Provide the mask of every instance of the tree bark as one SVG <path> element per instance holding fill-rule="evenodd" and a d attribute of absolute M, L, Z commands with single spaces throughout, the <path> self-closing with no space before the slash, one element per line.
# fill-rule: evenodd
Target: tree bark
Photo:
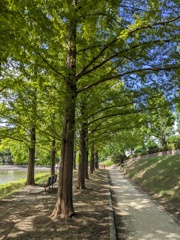
<path fill-rule="evenodd" d="M 58 187 L 58 191 L 57 200 L 52 216 L 55 217 L 59 215 L 63 217 L 71 217 L 74 213 L 73 201 L 72 192 L 72 187 L 73 165 L 74 141 L 75 123 L 75 116 L 76 94 L 77 90 L 76 89 L 76 23 L 75 19 L 72 21 L 67 22 L 67 63 L 66 61 L 67 69 L 67 75 L 65 81 L 66 92 L 64 104 L 65 107 L 64 118 L 62 137 L 61 159 L 60 166 Z"/>
<path fill-rule="evenodd" d="M 94 159 L 94 144 L 92 144 L 91 150 L 91 154 L 90 167 L 90 172 L 92 175 L 95 169 L 95 165 L 94 162 L 95 164 Z"/>
<path fill-rule="evenodd" d="M 85 164 L 85 178 L 88 179 L 89 179 L 88 165 L 88 154 L 87 141 L 86 144 L 86 151 Z"/>
<path fill-rule="evenodd" d="M 56 141 L 55 139 L 52 140 L 51 155 L 51 175 L 55 175 L 55 163 L 56 151 L 55 147 Z"/>
<path fill-rule="evenodd" d="M 80 189 L 85 189 L 85 174 L 86 158 L 86 135 L 85 124 L 82 124 L 82 126 L 80 132 L 80 154 L 79 161 L 78 178 L 78 186 L 76 186 Z"/>
<path fill-rule="evenodd" d="M 30 137 L 30 141 L 29 154 L 28 165 L 27 180 L 26 184 L 29 185 L 35 185 L 34 178 L 34 170 L 35 154 L 35 150 L 36 134 L 36 130 L 34 126 L 31 130 Z"/>
<path fill-rule="evenodd" d="M 96 151 L 95 154 L 95 168 L 98 169 L 99 168 L 98 157 L 98 151 Z"/>
<path fill-rule="evenodd" d="M 75 105 L 70 107 L 74 109 L 74 110 L 69 111 L 69 107 L 66 113 L 66 115 L 64 121 L 63 133 L 62 142 L 61 158 L 59 176 L 58 193 L 56 205 L 52 215 L 54 216 L 61 215 L 64 217 L 71 217 L 71 216 L 74 212 L 72 194 L 72 185 L 73 161 L 74 139 L 74 127 L 75 113 Z"/>
<path fill-rule="evenodd" d="M 86 129 L 86 143 L 85 147 L 86 145 L 85 154 L 85 179 L 87 179 L 88 181 L 89 177 L 89 171 L 88 170 L 89 166 L 88 159 L 89 155 L 88 146 L 88 136 L 87 138 L 88 134 L 88 123 L 85 129 Z"/>
<path fill-rule="evenodd" d="M 76 169 L 76 151 L 74 151 L 73 156 L 73 168 Z"/>

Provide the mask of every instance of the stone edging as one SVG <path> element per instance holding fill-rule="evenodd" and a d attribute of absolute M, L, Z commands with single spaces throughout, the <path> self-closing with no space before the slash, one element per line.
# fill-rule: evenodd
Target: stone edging
<path fill-rule="evenodd" d="M 110 240 L 117 240 L 117 236 L 115 222 L 115 216 L 112 204 L 112 195 L 110 185 L 110 179 L 109 174 L 107 171 L 107 176 L 109 188 L 109 192 L 108 196 L 109 202 L 109 218 L 110 234 Z"/>

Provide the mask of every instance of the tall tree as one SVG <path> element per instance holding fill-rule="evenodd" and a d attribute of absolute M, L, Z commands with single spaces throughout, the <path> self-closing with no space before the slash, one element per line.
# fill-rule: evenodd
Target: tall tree
<path fill-rule="evenodd" d="M 164 78 L 162 72 L 175 69 L 179 67 L 177 60 L 178 56 L 177 49 L 177 41 L 179 38 L 179 10 L 177 0 L 172 0 L 167 2 L 154 0 L 152 1 L 143 1 L 139 0 L 132 4 L 131 0 L 115 1 L 86 1 L 82 0 L 58 1 L 32 1 L 28 0 L 23 2 L 20 0 L 12 3 L 26 22 L 26 27 L 25 32 L 30 34 L 28 36 L 29 43 L 28 48 L 32 50 L 44 62 L 44 66 L 56 76 L 57 87 L 59 91 L 62 85 L 64 91 L 61 95 L 63 99 L 64 111 L 63 115 L 64 121 L 62 138 L 60 179 L 57 202 L 53 214 L 55 216 L 61 214 L 65 216 L 71 216 L 74 212 L 72 197 L 72 177 L 74 141 L 75 121 L 75 113 L 76 99 L 77 95 L 106 82 L 114 80 L 118 82 L 121 79 L 129 90 L 140 89 L 144 85 L 162 86 L 166 90 L 172 86 L 171 78 L 170 74 Z M 22 36 L 23 42 L 26 43 L 25 35 L 23 30 Z"/>
<path fill-rule="evenodd" d="M 158 140 L 161 147 L 164 147 L 167 143 L 166 139 L 167 139 L 171 132 L 174 124 L 175 119 L 174 115 L 171 110 L 169 101 L 165 98 L 165 96 L 158 94 L 160 95 L 158 99 L 152 99 L 148 102 L 150 109 L 153 108 L 151 111 L 148 111 L 147 122 L 148 131 L 147 131 L 149 136 L 152 137 L 152 136 L 156 138 L 156 140 Z"/>

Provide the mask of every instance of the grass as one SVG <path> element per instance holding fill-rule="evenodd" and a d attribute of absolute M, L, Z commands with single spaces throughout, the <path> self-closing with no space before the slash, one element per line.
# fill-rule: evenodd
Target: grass
<path fill-rule="evenodd" d="M 134 162 L 131 165 L 127 166 L 127 172 L 128 176 L 138 184 L 146 188 L 154 193 L 158 196 L 165 198 L 168 202 L 177 204 L 178 206 L 180 203 L 180 155 L 177 155 L 173 156 L 166 156 L 156 157 L 145 159 L 141 159 Z"/>
<path fill-rule="evenodd" d="M 15 191 L 21 188 L 25 185 L 26 181 L 26 179 L 22 179 L 20 180 L 14 181 L 4 184 L 0 184 L 0 198 L 3 198 L 9 195 Z M 47 181 L 47 177 L 49 176 L 49 173 L 40 173 L 35 175 L 35 181 L 37 184 L 42 183 Z"/>
<path fill-rule="evenodd" d="M 102 166 L 105 165 L 107 167 L 114 165 L 114 163 L 110 160 L 106 160 L 102 162 L 99 162 L 100 167 L 102 164 Z"/>

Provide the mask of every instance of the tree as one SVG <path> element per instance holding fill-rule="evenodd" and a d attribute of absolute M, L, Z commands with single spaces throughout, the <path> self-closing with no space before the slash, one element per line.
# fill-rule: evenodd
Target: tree
<path fill-rule="evenodd" d="M 161 147 L 163 147 L 167 144 L 166 140 L 172 131 L 173 126 L 174 124 L 175 118 L 170 108 L 169 103 L 165 97 L 160 95 L 158 99 L 151 99 L 149 102 L 149 107 L 154 109 L 152 110 L 147 113 L 148 115 L 148 123 L 147 121 L 148 126 L 147 126 L 149 130 L 148 133 L 149 136 L 154 136 L 159 142 Z"/>
<path fill-rule="evenodd" d="M 178 26 L 179 14 L 178 3 L 172 0 L 166 3 L 154 0 L 150 2 L 137 1 L 135 7 L 131 1 L 94 1 L 84 2 L 83 0 L 69 1 L 49 1 L 45 4 L 44 0 L 36 1 L 24 1 L 24 2 L 18 1 L 12 5 L 16 7 L 26 21 L 26 31 L 32 44 L 29 43 L 28 48 L 32 50 L 44 62 L 44 66 L 56 76 L 57 88 L 59 91 L 61 85 L 64 91 L 61 96 L 63 100 L 64 111 L 63 116 L 64 120 L 62 138 L 60 179 L 57 202 L 53 214 L 55 216 L 61 214 L 65 216 L 72 216 L 74 212 L 72 197 L 72 173 L 73 163 L 74 141 L 76 100 L 78 95 L 88 90 L 113 80 L 119 82 L 120 78 L 125 84 L 125 89 L 134 90 L 140 89 L 145 85 L 168 87 L 173 84 L 170 83 L 171 75 L 162 79 L 162 72 L 167 71 L 175 71 L 179 66 L 177 61 L 178 55 L 176 49 L 179 36 L 179 24 Z M 22 34 L 25 43 L 25 35 Z M 98 135 L 94 133 L 94 138 Z"/>

